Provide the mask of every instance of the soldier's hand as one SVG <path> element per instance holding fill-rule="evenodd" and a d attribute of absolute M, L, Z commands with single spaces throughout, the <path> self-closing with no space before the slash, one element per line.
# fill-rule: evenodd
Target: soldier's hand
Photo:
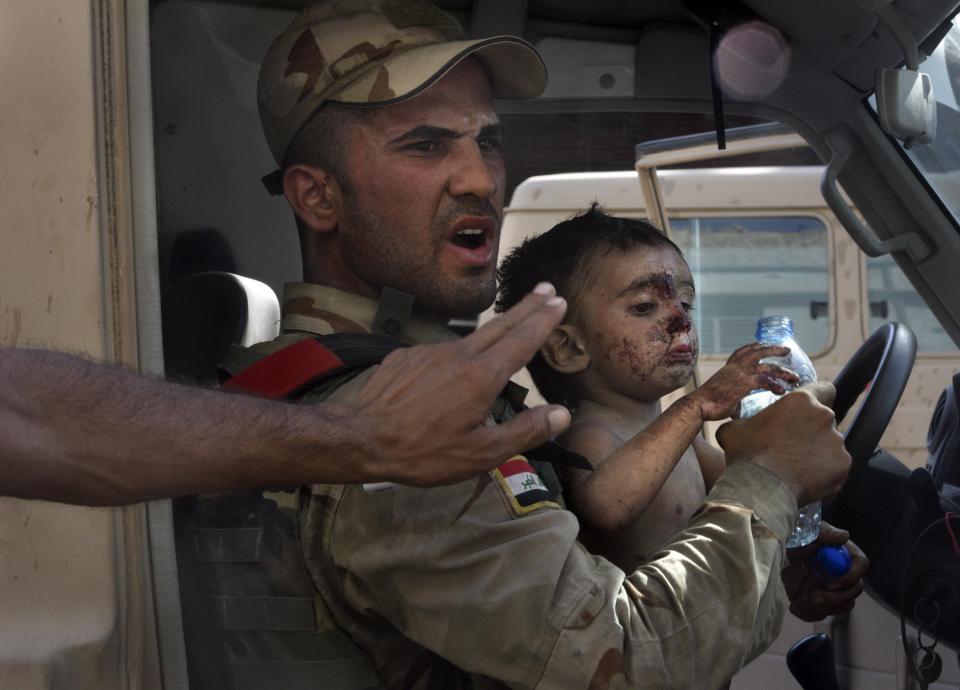
<path fill-rule="evenodd" d="M 800 506 L 839 493 L 849 471 L 851 459 L 843 445 L 843 438 L 836 428 L 834 414 L 829 406 L 835 395 L 835 389 L 828 381 L 811 384 L 785 396 L 750 419 L 733 421 L 721 426 L 717 433 L 717 441 L 725 451 L 728 464 L 734 462 L 750 462 L 763 466 L 778 475 L 792 491 Z"/>
<path fill-rule="evenodd" d="M 456 482 L 495 467 L 515 453 L 537 446 L 563 431 L 570 424 L 570 412 L 558 405 L 545 405 L 528 410 L 498 426 L 484 426 L 491 406 L 511 375 L 528 362 L 563 316 L 567 305 L 549 284 L 541 284 L 526 298 L 467 337 L 453 342 L 404 348 L 390 354 L 364 384 L 351 404 L 358 433 L 365 450 L 365 473 L 372 480 L 387 480 L 416 485 L 433 485 Z"/>
<path fill-rule="evenodd" d="M 863 592 L 862 579 L 869 567 L 869 560 L 859 547 L 849 539 L 849 533 L 822 521 L 820 534 L 816 542 L 806 547 L 787 550 L 789 563 L 781 572 L 781 577 L 790 602 L 790 613 L 805 621 L 818 621 L 826 616 L 846 613 L 854 607 L 856 598 Z M 851 566 L 847 575 L 824 583 L 814 573 L 811 562 L 819 545 L 845 545 L 851 557 Z"/>

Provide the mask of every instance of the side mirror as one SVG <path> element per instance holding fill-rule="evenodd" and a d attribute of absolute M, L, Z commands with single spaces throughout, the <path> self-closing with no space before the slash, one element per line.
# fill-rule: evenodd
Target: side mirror
<path fill-rule="evenodd" d="M 879 69 L 876 74 L 876 100 L 880 126 L 886 133 L 905 142 L 907 146 L 914 143 L 929 143 L 935 138 L 937 126 L 936 101 L 931 80 L 928 74 L 908 69 Z"/>

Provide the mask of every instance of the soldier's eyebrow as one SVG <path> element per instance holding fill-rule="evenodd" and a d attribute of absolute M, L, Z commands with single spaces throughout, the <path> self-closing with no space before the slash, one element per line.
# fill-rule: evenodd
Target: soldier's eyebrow
<path fill-rule="evenodd" d="M 450 139 L 455 140 L 467 135 L 467 132 L 458 132 L 444 127 L 429 125 L 420 125 L 408 131 L 388 143 L 392 146 L 414 140 L 431 139 Z M 503 130 L 502 126 L 499 122 L 482 127 L 476 138 L 495 137 L 502 136 Z"/>
<path fill-rule="evenodd" d="M 500 138 L 503 136 L 504 129 L 501 123 L 498 122 L 493 124 L 487 125 L 481 128 L 477 138 L 495 137 Z"/>

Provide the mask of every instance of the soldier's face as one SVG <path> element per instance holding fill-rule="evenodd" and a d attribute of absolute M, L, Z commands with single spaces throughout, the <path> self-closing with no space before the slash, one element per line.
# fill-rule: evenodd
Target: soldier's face
<path fill-rule="evenodd" d="M 345 156 L 342 212 L 338 222 L 338 243 L 345 268 L 374 296 L 386 285 L 414 295 L 419 308 L 440 317 L 470 316 L 491 305 L 495 295 L 495 270 L 502 214 L 505 177 L 501 149 L 501 128 L 493 106 L 488 79 L 479 63 L 468 58 L 416 99 L 368 112 L 349 134 Z"/>

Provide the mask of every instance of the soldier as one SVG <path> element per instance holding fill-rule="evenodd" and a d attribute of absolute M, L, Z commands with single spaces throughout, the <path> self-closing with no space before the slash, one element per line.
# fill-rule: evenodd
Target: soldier
<path fill-rule="evenodd" d="M 790 395 L 753 419 L 731 423 L 720 434 L 730 464 L 689 524 L 651 563 L 627 574 L 577 544 L 578 524 L 562 505 L 548 465 L 537 467 L 517 455 L 486 475 L 432 490 L 398 486 L 372 494 L 359 487 L 326 484 L 270 494 L 265 501 L 241 505 L 223 497 L 201 502 L 195 531 L 216 541 L 192 544 L 208 586 L 204 598 L 222 641 L 223 675 L 203 679 L 212 686 L 305 687 L 477 688 L 482 687 L 601 688 L 626 687 L 710 688 L 719 684 L 769 645 L 779 630 L 783 611 L 779 579 L 786 537 L 800 504 L 838 491 L 850 464 L 829 408 L 830 383 Z M 500 126 L 491 99 L 537 96 L 546 84 L 544 67 L 533 47 L 510 36 L 468 42 L 453 19 L 421 1 L 333 0 L 305 9 L 273 44 L 262 65 L 258 95 L 264 131 L 282 172 L 275 177 L 298 220 L 307 283 L 292 286 L 285 294 L 279 341 L 234 354 L 228 364 L 236 372 L 318 334 L 386 331 L 409 342 L 437 342 L 453 337 L 440 326 L 452 317 L 474 314 L 491 304 L 504 184 Z M 365 383 L 380 372 L 376 367 L 302 393 L 299 402 L 367 403 Z M 414 297 L 411 317 L 392 300 L 377 301 L 385 287 Z M 408 362 L 415 375 L 427 375 L 432 363 L 425 357 Z M 210 667 L 211 656 L 194 650 L 192 671 Z M 466 363 L 465 376 L 477 375 L 486 363 Z M 492 331 L 473 341 L 483 351 Z M 494 416 L 509 416 L 508 407 L 495 406 Z M 385 403 L 399 412 L 402 399 Z"/>

